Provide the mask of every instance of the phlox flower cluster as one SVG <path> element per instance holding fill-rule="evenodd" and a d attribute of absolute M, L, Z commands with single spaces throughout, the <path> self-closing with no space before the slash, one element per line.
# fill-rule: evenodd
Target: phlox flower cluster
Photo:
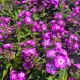
<path fill-rule="evenodd" d="M 80 29 L 80 18 L 79 20 L 80 14 L 80 0 L 74 0 L 70 1 L 64 0 L 15 0 L 15 5 L 16 3 L 17 9 L 21 6 L 21 8 L 17 16 L 17 20 L 13 21 L 15 22 L 12 26 L 11 21 L 12 19 L 8 17 L 2 16 L 0 18 L 0 55 L 12 64 L 15 63 L 16 63 L 16 67 L 15 65 L 10 67 L 13 69 L 11 71 L 10 69 L 9 80 L 27 80 L 30 74 L 34 69 L 43 70 L 45 74 L 54 75 L 56 76 L 59 72 L 61 70 L 68 70 L 68 72 L 70 75 L 68 75 L 68 80 L 76 80 L 76 78 L 69 73 L 74 72 L 76 72 L 72 70 L 77 69 L 75 70 L 80 69 L 80 59 L 78 60 L 80 48 L 80 35 L 76 34 Z M 17 62 L 19 61 L 17 60 L 16 57 L 20 59 L 21 62 Z M 20 68 L 21 69 L 16 68 L 17 64 Z M 73 5 L 73 6 L 71 5 L 72 3 Z M 4 56 L 5 54 L 6 56 L 6 57 Z M 19 71 L 17 70 L 21 70 Z M 70 69 L 71 71 L 69 71 Z"/>

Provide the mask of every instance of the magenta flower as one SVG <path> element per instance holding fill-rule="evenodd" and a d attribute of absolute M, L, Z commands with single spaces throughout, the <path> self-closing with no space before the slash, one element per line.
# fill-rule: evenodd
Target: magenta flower
<path fill-rule="evenodd" d="M 48 62 L 46 65 L 46 72 L 51 74 L 54 75 L 57 73 L 57 69 L 53 63 L 52 62 Z"/>
<path fill-rule="evenodd" d="M 63 26 L 59 26 L 58 24 L 53 24 L 55 25 L 51 26 L 51 31 L 54 32 L 60 32 L 60 34 L 64 32 L 64 30 Z"/>
<path fill-rule="evenodd" d="M 27 50 L 29 51 L 28 52 L 32 55 L 37 56 L 37 53 L 36 48 L 31 48 Z"/>
<path fill-rule="evenodd" d="M 47 30 L 46 25 L 44 24 L 41 26 L 42 30 L 43 31 Z"/>
<path fill-rule="evenodd" d="M 56 9 L 57 7 L 58 9 L 58 4 L 59 0 L 50 0 L 50 3 L 54 5 Z"/>
<path fill-rule="evenodd" d="M 28 45 L 30 45 L 34 47 L 36 46 L 35 42 L 32 40 L 27 40 L 25 43 Z"/>
<path fill-rule="evenodd" d="M 52 20 L 51 22 L 50 20 L 50 24 L 52 27 L 55 23 L 56 25 L 56 20 Z"/>
<path fill-rule="evenodd" d="M 24 61 L 23 64 L 23 66 L 25 70 L 29 70 L 32 65 L 32 63 L 27 61 Z"/>
<path fill-rule="evenodd" d="M 28 49 L 23 49 L 21 52 L 22 59 L 23 57 L 24 59 L 28 56 L 30 56 L 29 51 L 28 53 Z"/>
<path fill-rule="evenodd" d="M 35 26 L 34 25 L 31 29 L 32 32 L 36 32 L 37 31 Z"/>
<path fill-rule="evenodd" d="M 54 58 L 56 56 L 55 51 L 54 49 L 50 49 L 52 50 L 48 50 L 46 53 L 47 58 Z"/>
<path fill-rule="evenodd" d="M 22 3 L 26 3 L 28 1 L 26 0 L 22 0 Z"/>
<path fill-rule="evenodd" d="M 33 56 L 38 57 L 38 54 L 35 48 L 29 48 L 27 49 L 23 49 L 21 53 L 22 57 L 25 59 L 27 57 Z"/>
<path fill-rule="evenodd" d="M 22 47 L 25 45 L 25 42 L 22 42 L 18 45 Z"/>
<path fill-rule="evenodd" d="M 9 23 L 10 21 L 10 19 L 5 17 L 3 17 L 4 22 Z"/>
<path fill-rule="evenodd" d="M 26 24 L 31 24 L 32 23 L 32 19 L 30 17 L 26 16 L 24 20 Z"/>
<path fill-rule="evenodd" d="M 74 49 L 72 50 L 78 50 L 79 48 L 79 44 L 78 43 L 74 43 L 72 48 Z"/>
<path fill-rule="evenodd" d="M 42 44 L 45 48 L 49 46 L 50 46 L 51 42 L 50 43 L 50 39 L 44 39 L 42 42 Z"/>
<path fill-rule="evenodd" d="M 75 78 L 71 77 L 69 77 L 68 80 L 77 80 Z"/>
<path fill-rule="evenodd" d="M 66 23 L 62 20 L 59 20 L 58 23 L 60 26 L 64 26 L 65 24 Z"/>
<path fill-rule="evenodd" d="M 8 43 L 7 44 L 3 44 L 3 48 L 6 49 L 10 49 L 14 46 L 12 44 Z"/>
<path fill-rule="evenodd" d="M 73 34 L 71 34 L 70 37 L 72 40 L 78 41 L 79 40 L 77 36 Z"/>
<path fill-rule="evenodd" d="M 17 24 L 18 28 L 22 23 L 21 21 L 18 21 Z"/>
<path fill-rule="evenodd" d="M 18 76 L 19 80 L 26 80 L 26 74 L 25 73 L 21 71 L 21 72 L 18 73 Z"/>
<path fill-rule="evenodd" d="M 31 17 L 31 13 L 29 11 L 25 11 L 25 16 Z"/>
<path fill-rule="evenodd" d="M 14 70 L 13 69 L 10 73 L 10 80 L 19 80 L 18 77 L 17 72 Z"/>
<path fill-rule="evenodd" d="M 53 17 L 56 19 L 62 19 L 62 14 L 58 13 L 55 13 L 57 14 Z"/>
<path fill-rule="evenodd" d="M 50 39 L 52 33 L 51 32 L 47 32 L 47 33 L 42 34 L 42 37 L 45 39 Z"/>
<path fill-rule="evenodd" d="M 75 63 L 77 64 L 73 64 L 76 68 L 80 69 L 80 63 Z"/>
<path fill-rule="evenodd" d="M 41 32 L 41 27 L 35 20 L 32 27 L 32 31 L 34 32 L 38 31 L 36 32 Z"/>
<path fill-rule="evenodd" d="M 38 7 L 34 6 L 30 9 L 30 12 L 34 13 L 37 12 L 37 8 Z"/>
<path fill-rule="evenodd" d="M 62 43 L 60 42 L 55 42 L 54 44 L 57 49 L 63 48 L 62 47 Z"/>
<path fill-rule="evenodd" d="M 45 24 L 41 21 L 39 23 L 40 27 L 41 25 L 42 31 L 48 30 L 47 29 L 47 28 Z"/>
<path fill-rule="evenodd" d="M 18 18 L 21 18 L 25 15 L 25 11 L 23 11 L 19 13 Z"/>
<path fill-rule="evenodd" d="M 61 48 L 57 48 L 56 51 L 56 53 L 60 53 L 58 54 L 66 56 L 68 55 L 66 50 Z"/>
<path fill-rule="evenodd" d="M 59 55 L 54 58 L 54 63 L 57 68 L 59 68 L 63 69 L 67 67 L 67 61 L 66 57 Z"/>

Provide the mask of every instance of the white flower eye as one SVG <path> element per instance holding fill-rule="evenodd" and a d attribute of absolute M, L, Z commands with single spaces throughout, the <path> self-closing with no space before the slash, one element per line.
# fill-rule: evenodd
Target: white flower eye
<path fill-rule="evenodd" d="M 30 18 L 27 18 L 27 21 L 30 22 Z"/>
<path fill-rule="evenodd" d="M 23 73 L 20 74 L 22 78 L 23 77 L 26 75 Z"/>

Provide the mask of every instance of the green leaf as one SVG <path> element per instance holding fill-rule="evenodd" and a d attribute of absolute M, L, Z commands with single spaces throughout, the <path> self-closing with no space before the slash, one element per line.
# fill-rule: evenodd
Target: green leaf
<path fill-rule="evenodd" d="M 1 80 L 3 80 L 7 73 L 9 68 L 11 65 L 11 63 L 8 63 L 6 66 L 6 68 L 7 69 L 3 70 L 3 75 Z"/>
<path fill-rule="evenodd" d="M 67 70 L 65 68 L 63 71 L 62 69 L 59 73 L 59 77 L 60 76 L 59 80 L 67 80 L 68 74 L 67 75 Z"/>
<path fill-rule="evenodd" d="M 4 0 L 0 0 L 0 3 L 4 3 Z"/>
<path fill-rule="evenodd" d="M 48 80 L 53 80 L 53 77 L 51 76 L 46 79 Z"/>
<path fill-rule="evenodd" d="M 62 15 L 64 19 L 68 17 L 68 15 L 66 14 L 62 14 Z"/>
<path fill-rule="evenodd" d="M 33 14 L 33 16 L 32 16 L 34 20 L 37 20 L 35 21 L 39 20 L 39 15 L 37 14 Z"/>

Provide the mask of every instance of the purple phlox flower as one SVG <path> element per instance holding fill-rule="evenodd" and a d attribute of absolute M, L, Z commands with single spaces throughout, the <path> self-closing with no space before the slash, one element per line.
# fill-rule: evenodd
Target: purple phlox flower
<path fill-rule="evenodd" d="M 65 24 L 66 23 L 62 20 L 59 20 L 58 23 L 60 26 L 64 26 Z"/>
<path fill-rule="evenodd" d="M 3 44 L 2 47 L 5 49 L 10 49 L 14 46 L 12 44 L 8 43 L 7 44 Z"/>
<path fill-rule="evenodd" d="M 10 21 L 10 19 L 5 17 L 3 17 L 4 22 L 9 23 Z"/>
<path fill-rule="evenodd" d="M 25 11 L 23 11 L 19 13 L 18 18 L 21 18 L 25 15 Z"/>
<path fill-rule="evenodd" d="M 12 33 L 13 28 L 11 27 L 9 28 L 7 28 L 8 33 Z"/>
<path fill-rule="evenodd" d="M 28 49 L 23 49 L 21 52 L 22 59 L 23 57 L 24 59 L 28 56 L 30 56 L 29 51 L 28 53 Z"/>
<path fill-rule="evenodd" d="M 60 53 L 58 54 L 66 56 L 68 55 L 66 50 L 62 48 L 57 48 L 56 51 L 56 53 Z"/>
<path fill-rule="evenodd" d="M 62 43 L 60 42 L 55 42 L 54 44 L 57 49 L 62 48 Z"/>
<path fill-rule="evenodd" d="M 30 55 L 36 56 L 34 57 L 38 57 L 38 52 L 37 54 L 36 48 L 30 48 L 29 50 L 28 48 L 28 53 L 29 51 Z"/>
<path fill-rule="evenodd" d="M 50 43 L 50 39 L 44 39 L 42 42 L 42 44 L 45 48 L 49 46 L 50 46 L 51 42 Z"/>
<path fill-rule="evenodd" d="M 69 57 L 67 56 L 66 55 L 67 65 L 67 66 L 71 66 L 71 61 Z"/>
<path fill-rule="evenodd" d="M 25 3 L 29 0 L 22 0 L 22 3 Z"/>
<path fill-rule="evenodd" d="M 18 76 L 19 80 L 26 80 L 26 73 L 22 71 L 18 73 Z"/>
<path fill-rule="evenodd" d="M 57 73 L 57 69 L 54 64 L 53 62 L 49 62 L 47 63 L 46 64 L 46 72 L 51 74 L 54 75 Z"/>
<path fill-rule="evenodd" d="M 25 59 L 26 57 L 30 57 L 31 55 L 37 57 L 38 55 L 38 53 L 37 53 L 35 48 L 29 48 L 27 49 L 23 49 L 21 53 L 23 58 Z"/>
<path fill-rule="evenodd" d="M 76 68 L 80 69 L 80 63 L 75 63 L 77 64 L 73 64 Z"/>
<path fill-rule="evenodd" d="M 42 30 L 40 25 L 35 25 L 36 30 L 37 32 L 41 32 Z"/>
<path fill-rule="evenodd" d="M 73 8 L 73 12 L 80 13 L 80 6 L 76 6 L 78 7 Z"/>
<path fill-rule="evenodd" d="M 41 27 L 43 31 L 47 30 L 46 25 L 41 21 L 40 20 L 39 24 Z"/>
<path fill-rule="evenodd" d="M 12 69 L 14 70 L 11 70 L 10 74 L 16 73 L 16 70 Z"/>
<path fill-rule="evenodd" d="M 41 32 L 41 26 L 35 21 L 33 24 L 33 29 L 35 29 L 35 31 Z"/>
<path fill-rule="evenodd" d="M 57 68 L 59 68 L 63 69 L 67 67 L 67 61 L 66 57 L 62 56 L 63 55 L 59 55 L 54 58 L 54 63 Z"/>
<path fill-rule="evenodd" d="M 25 16 L 31 17 L 31 13 L 29 11 L 25 11 Z"/>
<path fill-rule="evenodd" d="M 59 34 L 63 33 L 64 29 L 63 27 L 58 25 L 59 24 L 53 24 L 55 25 L 51 26 L 51 31 L 53 32 L 57 32 L 58 33 L 59 31 Z"/>
<path fill-rule="evenodd" d="M 47 29 L 45 24 L 44 23 L 41 27 L 43 31 L 47 30 Z"/>
<path fill-rule="evenodd" d="M 17 0 L 15 1 L 17 5 L 20 5 L 20 1 Z"/>
<path fill-rule="evenodd" d="M 75 3 L 76 7 L 79 3 L 79 1 L 76 1 Z"/>
<path fill-rule="evenodd" d="M 25 70 L 29 70 L 30 68 L 34 66 L 32 62 L 30 61 L 24 61 L 23 64 L 23 66 Z"/>
<path fill-rule="evenodd" d="M 52 27 L 55 23 L 56 25 L 56 20 L 52 20 L 51 22 L 50 20 L 50 24 Z"/>
<path fill-rule="evenodd" d="M 18 45 L 22 47 L 25 45 L 25 42 L 22 42 Z"/>
<path fill-rule="evenodd" d="M 48 5 L 46 1 L 44 1 L 46 0 L 42 1 L 42 5 L 45 7 L 47 7 L 47 5 Z"/>
<path fill-rule="evenodd" d="M 79 44 L 78 43 L 74 43 L 72 47 L 73 49 L 74 50 L 80 49 L 79 48 Z"/>
<path fill-rule="evenodd" d="M 32 40 L 27 40 L 25 43 L 28 45 L 30 45 L 34 47 L 36 46 L 35 42 Z"/>
<path fill-rule="evenodd" d="M 52 34 L 51 32 L 47 32 L 43 34 L 42 35 L 43 39 L 50 39 L 50 38 Z"/>
<path fill-rule="evenodd" d="M 16 23 L 18 27 L 23 23 L 20 21 L 19 21 Z"/>
<path fill-rule="evenodd" d="M 73 34 L 71 34 L 70 37 L 70 39 L 77 41 L 79 40 L 77 36 Z"/>
<path fill-rule="evenodd" d="M 54 17 L 56 19 L 62 19 L 62 14 L 58 13 L 56 13 Z"/>
<path fill-rule="evenodd" d="M 28 11 L 23 11 L 19 13 L 18 18 L 30 18 L 31 17 L 31 13 Z"/>
<path fill-rule="evenodd" d="M 55 24 L 52 26 L 51 27 L 52 32 L 53 31 L 58 30 L 62 29 L 61 28 L 59 25 Z"/>
<path fill-rule="evenodd" d="M 34 32 L 36 32 L 37 31 L 35 26 L 32 26 L 32 27 L 31 31 Z"/>
<path fill-rule="evenodd" d="M 71 77 L 69 77 L 68 80 L 77 80 L 75 78 Z"/>
<path fill-rule="evenodd" d="M 48 57 L 51 58 L 49 57 L 54 57 L 59 55 L 63 56 L 66 60 L 66 66 L 71 66 L 71 63 L 70 58 L 69 58 L 66 50 L 61 48 L 57 48 L 59 49 L 54 49 L 54 54 L 53 55 L 49 55 L 49 51 L 47 54 Z"/>
<path fill-rule="evenodd" d="M 58 37 L 56 35 L 52 35 L 52 38 L 55 39 Z"/>
<path fill-rule="evenodd" d="M 48 58 L 53 58 L 57 55 L 55 55 L 55 50 L 53 49 L 49 50 L 46 52 L 47 59 Z"/>
<path fill-rule="evenodd" d="M 50 0 L 50 3 L 53 4 L 54 4 L 55 8 L 59 8 L 58 7 L 59 2 L 58 4 L 59 0 Z"/>
<path fill-rule="evenodd" d="M 32 4 L 36 4 L 38 2 L 35 0 L 29 0 L 29 4 L 31 5 Z"/>
<path fill-rule="evenodd" d="M 17 74 L 18 73 L 14 70 L 13 69 L 10 73 L 10 80 L 19 80 Z"/>
<path fill-rule="evenodd" d="M 24 61 L 23 64 L 23 66 L 25 70 L 29 70 L 30 68 L 30 62 L 28 62 Z"/>
<path fill-rule="evenodd" d="M 32 23 L 32 19 L 30 17 L 26 16 L 24 20 L 26 24 L 31 24 Z"/>
<path fill-rule="evenodd" d="M 37 8 L 38 7 L 34 6 L 30 9 L 30 12 L 34 13 L 37 12 Z"/>

